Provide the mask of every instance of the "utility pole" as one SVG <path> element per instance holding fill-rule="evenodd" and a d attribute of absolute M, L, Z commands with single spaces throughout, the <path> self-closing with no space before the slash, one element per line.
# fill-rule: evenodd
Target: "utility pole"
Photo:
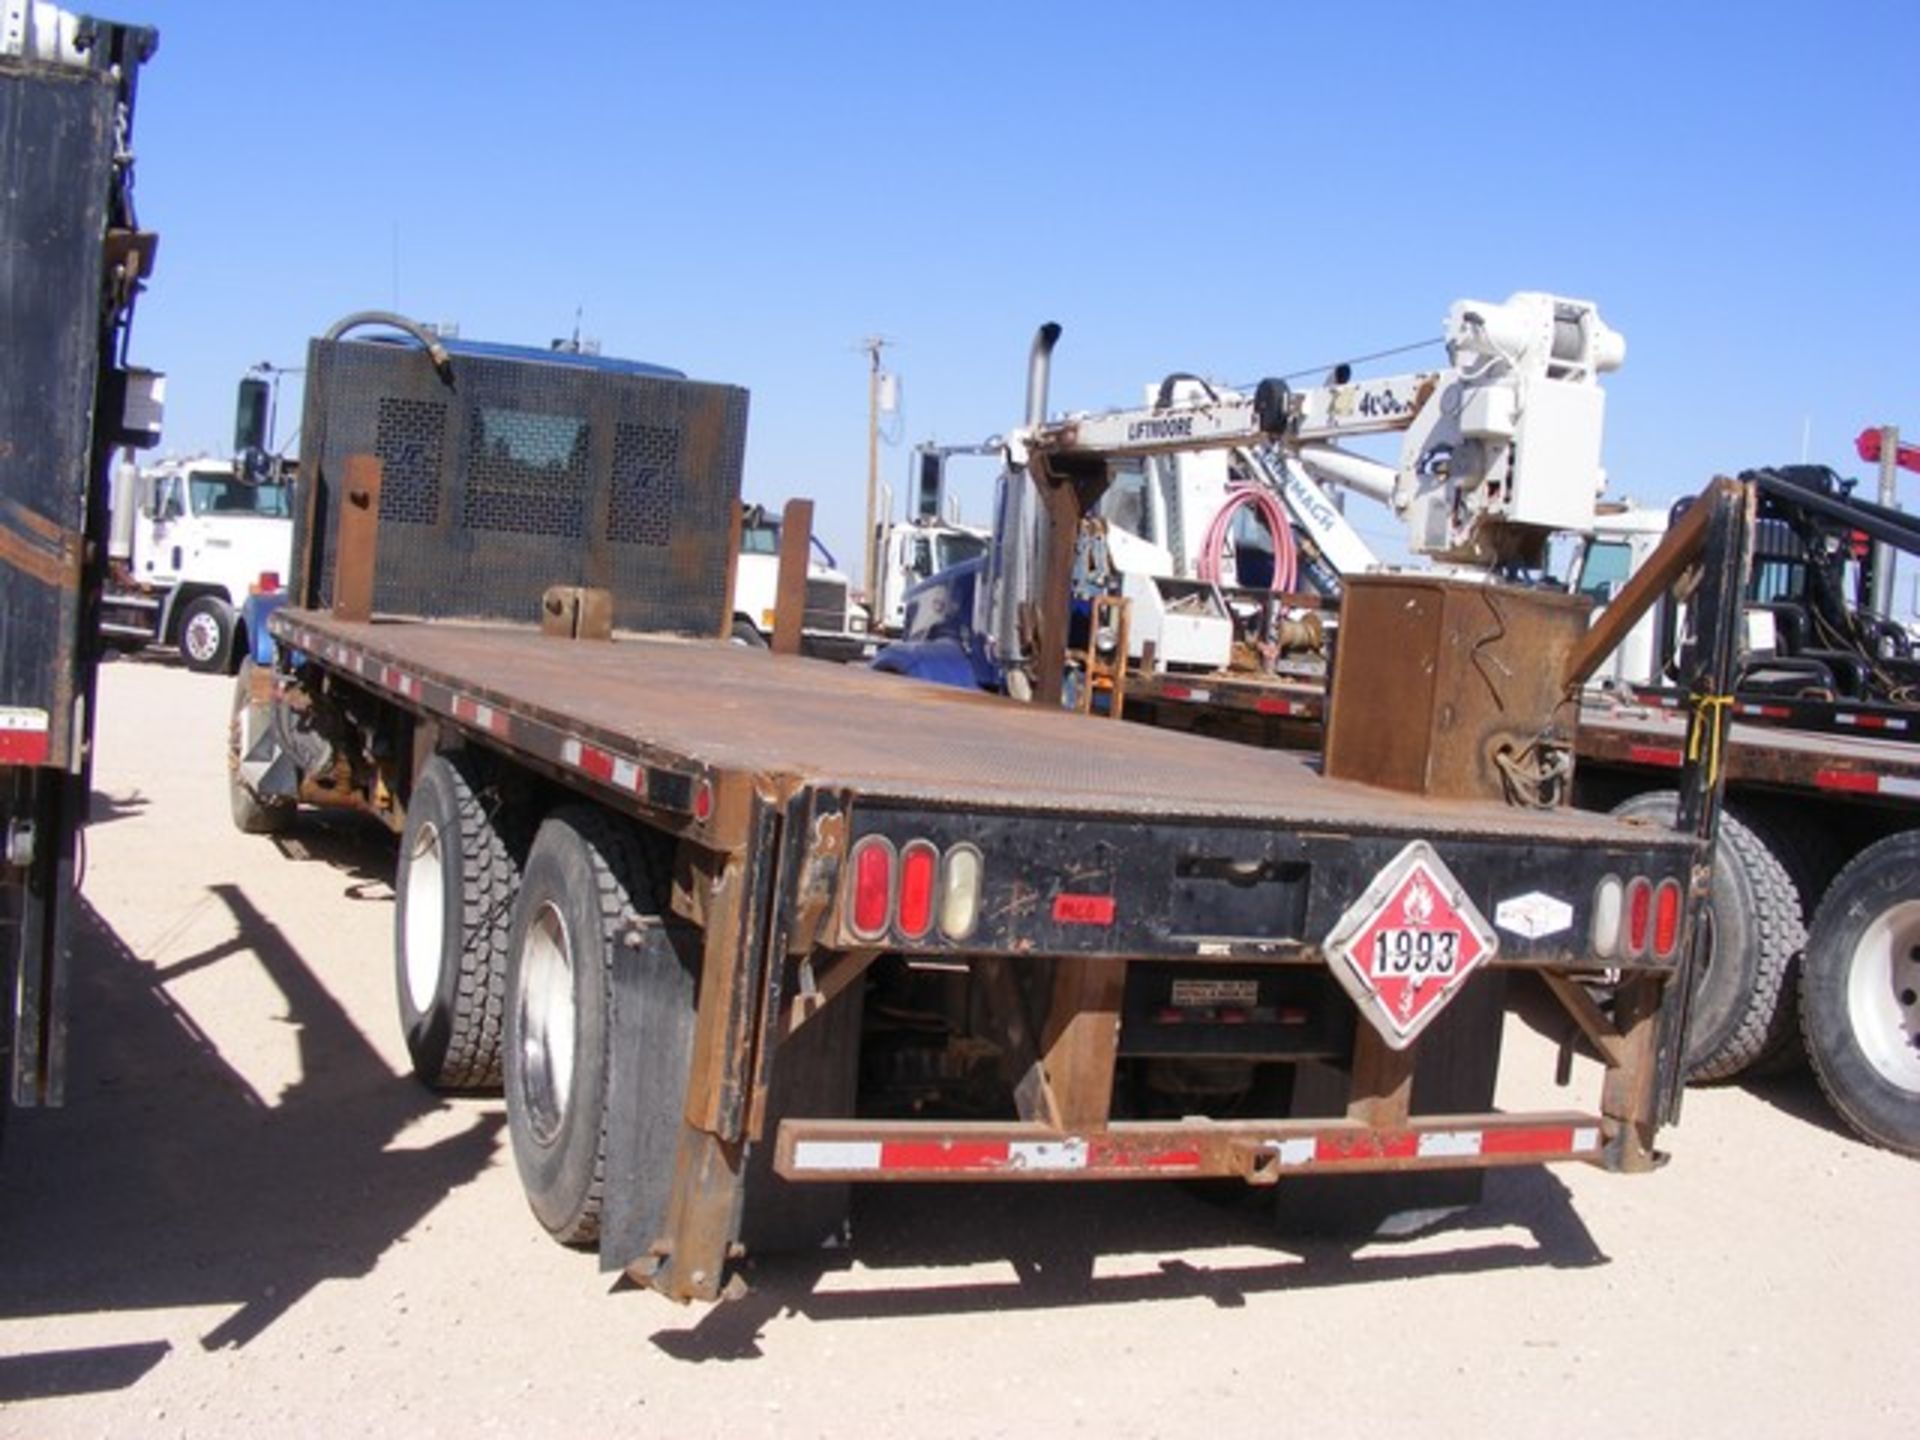
<path fill-rule="evenodd" d="M 868 605 L 876 603 L 880 563 L 879 468 L 879 424 L 883 375 L 881 360 L 882 349 L 890 342 L 878 335 L 870 335 L 859 346 L 869 356 L 868 474 L 867 483 L 866 526 L 863 548 L 864 582 Z"/>
<path fill-rule="evenodd" d="M 1874 571 L 1871 597 L 1874 611 L 1878 615 L 1891 618 L 1897 551 L 1885 542 L 1876 542 L 1873 553 Z M 1880 504 L 1889 508 L 1898 508 L 1897 478 L 1900 432 L 1896 426 L 1887 426 L 1880 429 L 1880 460 L 1878 498 Z"/>

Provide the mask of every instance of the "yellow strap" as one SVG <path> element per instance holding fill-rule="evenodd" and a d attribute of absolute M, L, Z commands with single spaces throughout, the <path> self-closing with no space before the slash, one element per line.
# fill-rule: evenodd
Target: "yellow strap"
<path fill-rule="evenodd" d="M 1728 695 L 1703 695 L 1693 697 L 1687 756 L 1689 763 L 1700 759 L 1701 737 L 1710 727 L 1711 733 L 1707 757 L 1708 770 L 1707 779 L 1709 785 L 1717 783 L 1724 739 L 1723 718 L 1735 701 L 1734 696 Z"/>

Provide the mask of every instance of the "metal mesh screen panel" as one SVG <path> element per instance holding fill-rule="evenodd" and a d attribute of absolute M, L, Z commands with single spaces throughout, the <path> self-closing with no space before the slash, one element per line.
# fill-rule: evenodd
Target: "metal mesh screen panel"
<path fill-rule="evenodd" d="M 540 595 L 552 585 L 594 586 L 614 594 L 614 624 L 623 629 L 718 635 L 726 630 L 728 550 L 744 452 L 747 394 L 739 388 L 553 359 L 454 353 L 450 386 L 412 345 L 348 340 L 314 342 L 310 349 L 294 589 L 309 605 L 331 605 L 341 486 L 351 454 L 376 454 L 383 464 L 374 602 L 380 614 L 538 622 Z"/>
<path fill-rule="evenodd" d="M 611 493 L 606 530 L 609 539 L 643 545 L 666 546 L 672 542 L 673 512 L 679 485 L 679 436 L 676 431 L 658 426 L 622 425 L 616 434 Z"/>
<path fill-rule="evenodd" d="M 375 453 L 383 462 L 383 482 L 380 500 L 381 521 L 434 526 L 439 521 L 441 488 L 440 483 L 447 410 L 445 404 L 387 398 L 379 401 Z"/>

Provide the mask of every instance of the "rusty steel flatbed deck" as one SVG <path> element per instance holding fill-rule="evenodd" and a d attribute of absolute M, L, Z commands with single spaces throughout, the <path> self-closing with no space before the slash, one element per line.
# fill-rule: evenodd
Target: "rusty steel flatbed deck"
<path fill-rule="evenodd" d="M 324 613 L 288 608 L 274 618 L 274 631 L 286 643 L 327 643 L 504 712 L 565 728 L 587 743 L 656 763 L 777 778 L 869 796 L 955 806 L 1013 806 L 1025 811 L 1152 817 L 1214 817 L 1300 827 L 1618 844 L 1628 834 L 1644 845 L 1651 832 L 1581 812 L 1520 810 L 1491 804 L 1438 801 L 1326 778 L 1301 755 L 1231 746 L 1183 734 L 1042 710 L 1005 699 L 817 661 L 779 656 L 727 642 L 620 636 L 608 641 L 557 640 L 527 628 L 386 620 L 347 623 Z"/>

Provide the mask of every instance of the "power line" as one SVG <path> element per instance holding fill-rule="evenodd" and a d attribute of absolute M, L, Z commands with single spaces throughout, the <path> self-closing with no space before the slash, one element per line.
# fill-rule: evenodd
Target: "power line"
<path fill-rule="evenodd" d="M 1437 336 L 1354 357 L 1349 357 L 1326 364 L 1292 371 L 1273 378 L 1289 380 L 1314 376 L 1324 376 L 1342 364 L 1356 366 L 1444 344 L 1444 337 Z M 1254 381 L 1232 387 L 1241 390 L 1251 390 L 1258 382 Z"/>

